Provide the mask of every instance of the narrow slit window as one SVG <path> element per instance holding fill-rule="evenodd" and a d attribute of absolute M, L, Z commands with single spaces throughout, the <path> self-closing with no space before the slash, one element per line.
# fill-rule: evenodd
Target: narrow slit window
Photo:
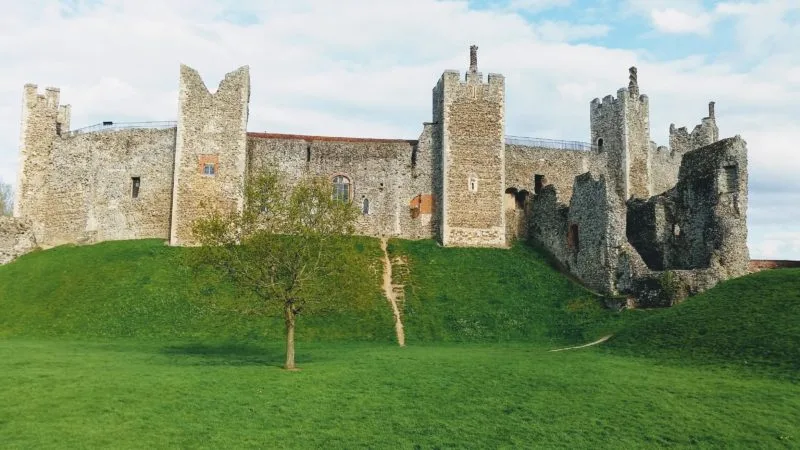
<path fill-rule="evenodd" d="M 139 195 L 140 185 L 141 184 L 140 177 L 132 177 L 132 190 L 131 192 L 132 198 L 138 198 Z"/>
<path fill-rule="evenodd" d="M 311 145 L 308 145 L 306 149 L 306 162 L 310 162 L 311 160 Z"/>
<path fill-rule="evenodd" d="M 370 204 L 369 199 L 365 198 L 364 198 L 362 202 L 362 214 L 364 215 L 368 215 L 370 212 Z"/>

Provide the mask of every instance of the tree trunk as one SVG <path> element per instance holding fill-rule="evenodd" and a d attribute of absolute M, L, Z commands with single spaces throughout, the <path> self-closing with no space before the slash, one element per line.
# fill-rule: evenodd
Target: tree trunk
<path fill-rule="evenodd" d="M 290 370 L 296 369 L 295 362 L 295 344 L 294 339 L 296 315 L 290 304 L 285 307 L 285 318 L 287 342 L 286 345 L 286 358 L 285 369 Z"/>

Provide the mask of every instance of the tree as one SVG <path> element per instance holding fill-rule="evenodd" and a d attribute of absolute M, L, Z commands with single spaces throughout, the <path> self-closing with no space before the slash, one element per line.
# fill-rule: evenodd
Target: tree
<path fill-rule="evenodd" d="M 11 216 L 13 212 L 13 189 L 11 185 L 2 181 L 0 178 L 0 216 Z"/>
<path fill-rule="evenodd" d="M 292 187 L 273 170 L 251 176 L 244 188 L 244 204 L 242 210 L 227 213 L 215 211 L 193 223 L 193 234 L 201 246 L 193 253 L 193 265 L 208 265 L 218 270 L 226 277 L 255 294 L 262 312 L 270 312 L 270 307 L 279 306 L 284 318 L 286 338 L 286 369 L 295 370 L 295 329 L 298 315 L 313 303 L 325 303 L 326 297 L 314 294 L 312 287 L 316 282 L 337 269 L 337 254 L 335 250 L 345 236 L 352 235 L 359 211 L 349 202 L 334 198 L 329 180 L 316 177 L 305 177 Z"/>

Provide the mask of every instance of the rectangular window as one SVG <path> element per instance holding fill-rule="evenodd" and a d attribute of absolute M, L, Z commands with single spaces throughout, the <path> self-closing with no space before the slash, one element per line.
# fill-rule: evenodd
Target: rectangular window
<path fill-rule="evenodd" d="M 132 198 L 138 198 L 139 194 L 140 184 L 140 177 L 132 177 Z"/>
<path fill-rule="evenodd" d="M 203 170 L 203 174 L 211 176 L 215 175 L 215 164 L 211 163 L 205 163 Z"/>
<path fill-rule="evenodd" d="M 536 174 L 535 173 L 534 182 L 534 192 L 535 194 L 539 194 L 541 190 L 544 185 L 544 175 Z"/>

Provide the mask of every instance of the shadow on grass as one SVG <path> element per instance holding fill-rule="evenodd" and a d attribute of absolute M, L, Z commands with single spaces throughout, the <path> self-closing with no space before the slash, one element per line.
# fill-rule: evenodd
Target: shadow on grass
<path fill-rule="evenodd" d="M 255 365 L 283 367 L 285 360 L 285 350 L 280 347 L 265 347 L 252 344 L 235 342 L 216 344 L 196 343 L 163 347 L 160 351 L 161 354 L 171 357 L 171 362 L 178 365 L 223 365 L 238 366 Z M 310 354 L 297 352 L 296 357 L 298 364 L 311 362 L 315 360 Z"/>

